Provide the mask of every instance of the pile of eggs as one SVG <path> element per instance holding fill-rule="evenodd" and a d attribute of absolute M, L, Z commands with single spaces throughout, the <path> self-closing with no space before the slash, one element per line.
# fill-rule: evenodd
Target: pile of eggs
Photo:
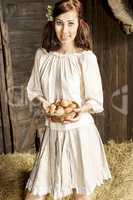
<path fill-rule="evenodd" d="M 77 117 L 78 115 L 79 114 L 74 111 L 77 108 L 79 108 L 79 106 L 76 102 L 68 100 L 67 100 L 61 99 L 63 100 L 58 100 L 51 104 L 48 108 L 47 112 L 47 116 L 51 118 L 51 121 L 55 122 L 59 122 L 63 123 L 64 121 L 68 121 L 73 119 Z"/>

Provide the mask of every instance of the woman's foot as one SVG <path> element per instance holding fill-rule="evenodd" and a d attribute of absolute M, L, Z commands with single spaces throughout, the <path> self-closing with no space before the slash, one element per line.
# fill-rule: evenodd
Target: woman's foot
<path fill-rule="evenodd" d="M 84 195 L 80 194 L 75 194 L 74 196 L 74 200 L 91 200 L 91 197 L 89 196 Z"/>
<path fill-rule="evenodd" d="M 40 197 L 32 194 L 31 192 L 27 192 L 25 199 L 26 200 L 46 200 L 46 196 L 48 195 L 44 195 Z"/>

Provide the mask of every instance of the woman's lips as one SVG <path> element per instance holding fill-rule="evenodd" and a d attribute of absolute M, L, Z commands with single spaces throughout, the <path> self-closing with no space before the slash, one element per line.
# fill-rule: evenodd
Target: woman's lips
<path fill-rule="evenodd" d="M 66 37 L 61 37 L 62 40 L 66 40 L 70 37 L 68 36 Z"/>

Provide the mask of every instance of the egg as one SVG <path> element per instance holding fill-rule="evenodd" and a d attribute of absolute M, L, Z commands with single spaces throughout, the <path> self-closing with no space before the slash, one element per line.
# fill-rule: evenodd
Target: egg
<path fill-rule="evenodd" d="M 68 100 L 62 100 L 61 102 L 61 106 L 65 107 L 70 106 L 68 105 L 72 102 Z"/>
<path fill-rule="evenodd" d="M 55 113 L 55 114 L 59 116 L 60 114 L 60 116 L 64 114 L 65 112 L 63 108 L 61 107 L 57 109 Z"/>
<path fill-rule="evenodd" d="M 50 108 L 49 109 L 50 114 L 54 114 L 56 107 L 56 105 L 55 104 L 51 104 Z"/>
<path fill-rule="evenodd" d="M 71 106 L 70 107 L 73 109 L 74 109 L 78 106 L 74 103 L 73 103 L 69 105 Z"/>
<path fill-rule="evenodd" d="M 71 112 L 70 114 L 65 116 L 64 119 L 65 120 L 67 121 L 68 119 L 68 121 L 74 118 L 76 114 L 75 112 Z"/>
<path fill-rule="evenodd" d="M 67 107 L 63 110 L 65 110 L 65 113 L 70 113 L 74 110 L 70 107 Z"/>

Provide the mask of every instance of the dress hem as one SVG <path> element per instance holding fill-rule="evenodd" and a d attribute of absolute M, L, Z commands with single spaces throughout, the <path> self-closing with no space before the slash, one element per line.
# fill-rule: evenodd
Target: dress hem
<path fill-rule="evenodd" d="M 33 195 L 41 197 L 42 196 L 50 194 L 55 199 L 60 199 L 64 198 L 73 194 L 73 189 L 76 189 L 76 193 L 78 193 L 89 196 L 90 195 L 93 193 L 97 186 L 100 186 L 104 184 L 104 181 L 106 181 L 110 179 L 112 179 L 112 177 L 110 176 L 108 177 L 104 177 L 101 181 L 97 181 L 97 182 L 91 189 L 87 188 L 89 189 L 85 188 L 84 189 L 81 187 L 75 186 L 75 185 L 70 187 L 69 189 L 68 187 L 68 190 L 60 192 L 54 191 L 54 195 L 53 192 L 49 189 L 47 188 L 46 190 L 39 192 L 35 191 L 37 190 L 32 191 L 32 186 L 30 185 L 32 185 L 30 181 L 29 183 L 29 187 L 26 187 L 26 191 L 27 190 L 33 194 Z"/>

